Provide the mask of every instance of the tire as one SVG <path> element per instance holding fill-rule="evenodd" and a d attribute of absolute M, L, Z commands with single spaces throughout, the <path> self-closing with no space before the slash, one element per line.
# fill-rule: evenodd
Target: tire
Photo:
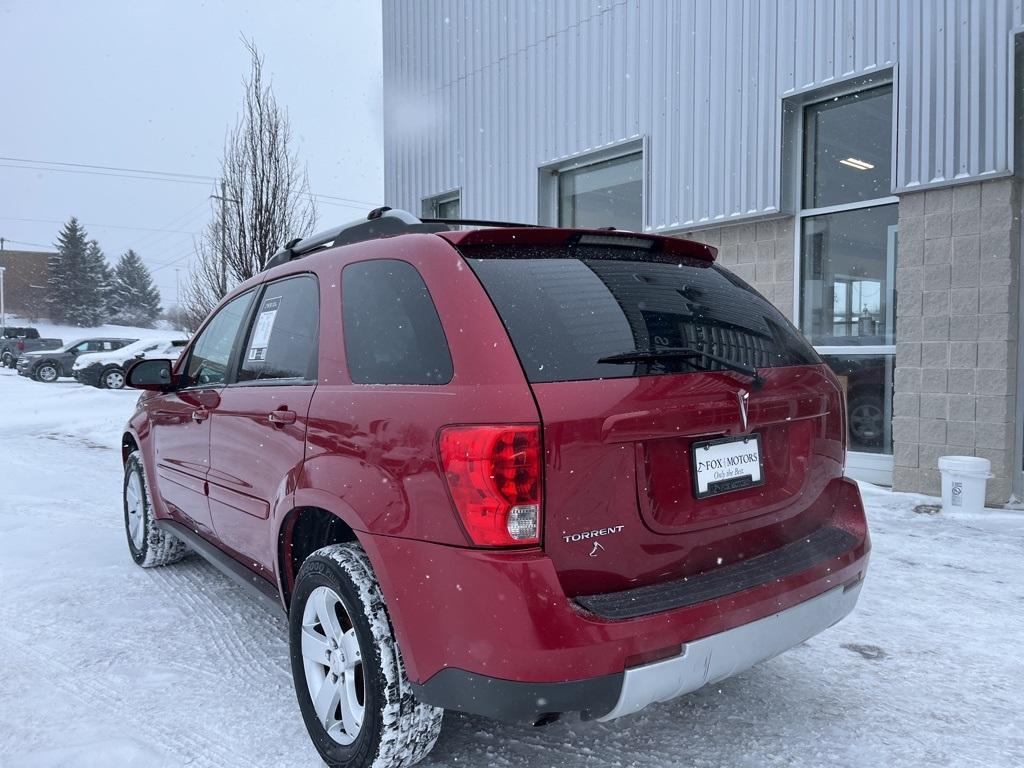
<path fill-rule="evenodd" d="M 345 543 L 321 548 L 304 562 L 297 577 L 289 615 L 290 656 L 297 699 L 308 732 L 324 763 L 334 768 L 406 768 L 422 760 L 434 746 L 441 729 L 443 710 L 416 701 L 411 691 L 383 598 L 367 556 L 356 543 Z M 330 696 L 322 719 L 314 702 L 322 689 Z M 362 720 L 357 709 L 362 705 Z"/>
<path fill-rule="evenodd" d="M 122 368 L 118 366 L 110 366 L 102 371 L 99 377 L 98 384 L 99 388 L 114 389 L 123 389 L 125 385 L 125 374 Z"/>
<path fill-rule="evenodd" d="M 136 564 L 144 568 L 166 565 L 179 561 L 188 553 L 187 546 L 174 535 L 155 526 L 151 500 L 139 451 L 133 451 L 125 463 L 123 494 L 125 530 L 131 555 Z"/>
<path fill-rule="evenodd" d="M 848 406 L 848 417 L 850 434 L 861 446 L 876 447 L 881 446 L 884 428 L 884 409 L 882 401 L 878 398 L 867 395 L 862 395 L 851 400 Z"/>
<path fill-rule="evenodd" d="M 37 381 L 48 383 L 52 383 L 56 382 L 59 376 L 59 372 L 57 366 L 49 361 L 36 367 L 33 373 L 33 378 Z"/>
<path fill-rule="evenodd" d="M 13 356 L 9 351 L 5 351 L 0 358 L 0 362 L 4 367 L 11 368 L 15 368 L 15 362 Z"/>

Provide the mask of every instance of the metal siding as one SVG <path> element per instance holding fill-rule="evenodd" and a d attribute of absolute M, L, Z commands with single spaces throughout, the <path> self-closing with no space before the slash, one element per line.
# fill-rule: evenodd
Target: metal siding
<path fill-rule="evenodd" d="M 781 208 L 781 100 L 881 69 L 894 68 L 896 83 L 894 192 L 1011 172 L 1012 168 L 1012 50 L 1009 31 L 1024 24 L 1024 4 L 1019 0 L 572 0 L 554 3 L 541 0 L 384 0 L 385 180 L 388 203 L 419 212 L 422 198 L 461 188 L 464 215 L 537 220 L 540 167 L 643 136 L 647 149 L 646 222 L 652 229 L 675 229 L 770 214 Z"/>

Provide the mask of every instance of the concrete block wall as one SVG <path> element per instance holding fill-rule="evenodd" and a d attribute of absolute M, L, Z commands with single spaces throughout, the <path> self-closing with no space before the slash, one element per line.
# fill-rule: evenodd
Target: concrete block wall
<path fill-rule="evenodd" d="M 1003 504 L 1010 498 L 1014 449 L 1017 361 L 1020 210 L 1020 181 L 1001 179 L 901 195 L 899 207 L 899 244 L 896 275 L 896 350 L 893 419 L 895 489 L 939 495 L 941 482 L 936 462 L 941 455 L 974 455 L 990 459 L 995 477 L 988 482 L 987 503 Z"/>
<path fill-rule="evenodd" d="M 746 281 L 777 306 L 788 319 L 793 320 L 794 288 L 794 217 L 783 217 L 755 222 L 702 229 L 680 234 L 680 236 L 708 244 L 718 249 L 718 262 Z"/>

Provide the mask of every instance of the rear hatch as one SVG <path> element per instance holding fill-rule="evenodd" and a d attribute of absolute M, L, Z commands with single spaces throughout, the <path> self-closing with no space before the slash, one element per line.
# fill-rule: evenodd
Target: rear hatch
<path fill-rule="evenodd" d="M 711 249 L 677 240 L 548 230 L 526 236 L 476 235 L 457 244 L 486 289 L 509 333 L 541 413 L 545 454 L 544 545 L 569 596 L 614 591 L 702 573 L 780 548 L 826 526 L 832 513 L 831 497 L 844 460 L 842 399 L 835 379 L 804 339 L 771 304 L 734 275 L 714 265 Z"/>

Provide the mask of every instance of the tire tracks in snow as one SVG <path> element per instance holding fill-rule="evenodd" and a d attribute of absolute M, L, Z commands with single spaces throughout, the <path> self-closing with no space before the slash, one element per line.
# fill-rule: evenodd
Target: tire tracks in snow
<path fill-rule="evenodd" d="M 204 768 L 248 768 L 249 762 L 238 758 L 237 754 L 218 743 L 216 734 L 208 736 L 194 730 L 183 739 L 175 727 L 177 723 L 163 719 L 135 706 L 131 706 L 115 690 L 90 676 L 51 660 L 48 654 L 29 643 L 18 643 L 5 633 L 0 636 L 0 641 L 6 648 L 4 655 L 8 660 L 22 659 L 29 662 L 37 669 L 46 669 L 46 678 L 53 684 L 58 686 L 62 695 L 77 700 L 86 708 L 100 707 L 105 714 L 112 715 L 118 722 L 130 725 L 134 735 L 141 734 L 146 742 L 177 763 Z M 188 751 L 182 752 L 182 747 L 193 747 Z"/>

